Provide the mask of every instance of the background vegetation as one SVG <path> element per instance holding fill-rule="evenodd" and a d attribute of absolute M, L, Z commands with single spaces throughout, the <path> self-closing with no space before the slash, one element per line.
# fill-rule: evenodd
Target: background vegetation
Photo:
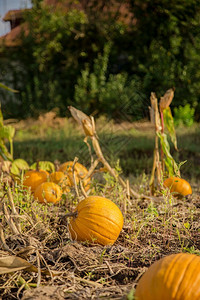
<path fill-rule="evenodd" d="M 64 4 L 52 7 L 44 5 L 43 1 L 33 0 L 33 8 L 25 17 L 30 33 L 22 38 L 22 46 L 15 48 L 5 49 L 1 48 L 0 66 L 1 70 L 1 81 L 20 91 L 17 95 L 0 90 L 3 111 L 5 118 L 24 118 L 28 116 L 36 116 L 55 107 L 59 109 L 59 115 L 66 115 L 67 107 L 70 103 L 88 113 L 99 113 L 117 117 L 122 105 L 128 107 L 129 114 L 133 120 L 144 118 L 148 115 L 148 107 L 150 92 L 155 91 L 160 98 L 168 88 L 175 87 L 175 97 L 172 104 L 172 108 L 189 105 L 191 119 L 200 120 L 200 74 L 198 67 L 200 60 L 199 50 L 200 44 L 200 2 L 193 0 L 157 0 L 153 2 L 149 0 L 127 1 L 116 0 L 108 1 L 97 1 L 93 0 L 76 2 L 60 0 L 56 2 Z M 62 9 L 67 4 L 68 9 Z"/>

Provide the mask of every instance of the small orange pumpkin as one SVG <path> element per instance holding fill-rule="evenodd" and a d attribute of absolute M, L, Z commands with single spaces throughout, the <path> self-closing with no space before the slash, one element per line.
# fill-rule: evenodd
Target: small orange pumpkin
<path fill-rule="evenodd" d="M 74 169 L 75 176 L 76 180 L 77 185 L 78 184 L 80 179 L 84 179 L 88 172 L 87 168 L 81 164 L 77 162 L 76 163 Z M 68 175 L 71 182 L 72 187 L 73 185 L 73 176 L 72 171 L 73 161 L 69 161 L 64 163 L 59 167 L 58 171 L 61 171 Z M 83 185 L 86 191 L 90 188 L 90 184 L 91 178 L 89 178 L 84 181 L 83 180 Z"/>
<path fill-rule="evenodd" d="M 37 187 L 42 183 L 47 181 L 48 179 L 49 173 L 47 171 L 39 170 L 40 171 L 34 170 L 30 170 L 25 173 L 23 181 L 23 185 L 26 187 L 30 187 L 32 192 L 34 192 Z"/>
<path fill-rule="evenodd" d="M 135 296 L 135 300 L 200 300 L 200 257 L 196 255 L 187 253 L 180 253 L 178 254 L 173 254 L 165 257 L 155 262 L 150 267 L 141 278 L 136 288 Z"/>
<path fill-rule="evenodd" d="M 67 176 L 62 172 L 60 171 L 56 171 L 52 173 L 51 173 L 49 177 L 50 177 L 50 181 L 55 183 L 57 184 Z"/>
<path fill-rule="evenodd" d="M 163 184 L 165 188 L 169 188 L 171 193 L 176 193 L 180 194 L 184 196 L 186 196 L 190 194 L 192 194 L 192 189 L 189 183 L 185 180 L 181 178 L 177 177 L 170 177 L 165 180 Z"/>
<path fill-rule="evenodd" d="M 120 210 L 116 204 L 110 200 L 106 198 L 98 196 L 90 196 L 80 202 L 77 206 L 74 213 L 76 214 L 72 217 L 69 223 L 69 229 L 71 236 L 73 240 L 82 241 L 88 241 L 92 243 L 98 243 L 102 245 L 112 245 L 117 239 L 123 226 L 123 218 L 122 214 Z"/>
<path fill-rule="evenodd" d="M 34 193 L 34 198 L 40 202 L 41 203 L 56 203 L 60 201 L 61 199 L 62 193 L 61 189 L 58 184 L 51 182 L 44 182 L 37 187 Z"/>
<path fill-rule="evenodd" d="M 65 192 L 69 192 L 70 190 L 71 185 L 72 187 L 72 183 L 69 176 L 65 174 L 63 173 L 65 172 L 60 171 L 56 171 L 50 174 L 50 181 L 55 183 L 59 185 L 62 189 Z"/>

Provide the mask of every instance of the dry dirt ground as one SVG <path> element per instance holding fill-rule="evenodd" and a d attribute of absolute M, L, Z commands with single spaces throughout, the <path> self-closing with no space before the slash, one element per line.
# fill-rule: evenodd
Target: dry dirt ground
<path fill-rule="evenodd" d="M 174 199 L 170 197 L 153 203 L 143 199 L 131 199 L 125 216 L 123 229 L 116 243 L 112 246 L 90 245 L 86 243 L 71 241 L 67 226 L 67 221 L 63 213 L 63 204 L 58 207 L 52 206 L 46 208 L 38 207 L 31 199 L 30 212 L 28 208 L 24 212 L 16 205 L 22 219 L 20 234 L 14 234 L 13 229 L 9 221 L 2 216 L 1 237 L 1 257 L 13 255 L 20 257 L 33 264 L 37 270 L 31 271 L 18 271 L 0 275 L 1 299 L 6 300 L 14 299 L 33 300 L 39 299 L 43 300 L 70 299 L 133 299 L 132 292 L 141 276 L 152 263 L 165 255 L 180 252 L 200 253 L 199 225 L 200 209 L 200 194 L 195 192 L 192 197 L 185 199 Z M 9 218 L 16 222 L 11 213 Z M 5 206 L 8 200 L 4 198 L 3 202 Z"/>

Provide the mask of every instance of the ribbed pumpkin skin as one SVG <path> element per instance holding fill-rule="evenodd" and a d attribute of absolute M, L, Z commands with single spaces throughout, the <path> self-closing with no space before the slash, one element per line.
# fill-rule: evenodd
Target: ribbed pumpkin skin
<path fill-rule="evenodd" d="M 77 162 L 75 165 L 75 169 L 74 167 L 76 181 L 77 183 L 79 182 L 79 178 L 82 179 L 87 175 L 88 171 L 86 167 L 81 164 Z M 69 161 L 64 163 L 60 166 L 60 167 L 58 171 L 61 171 L 68 174 L 73 186 L 73 182 L 72 171 L 73 161 Z M 86 191 L 88 190 L 90 186 L 89 183 L 91 179 L 89 178 L 85 181 L 84 182 L 84 187 Z"/>
<path fill-rule="evenodd" d="M 169 188 L 171 193 L 175 192 L 180 194 L 184 196 L 186 196 L 190 194 L 192 194 L 192 189 L 189 183 L 185 180 L 181 178 L 177 177 L 171 177 L 167 179 L 166 179 L 163 184 L 164 186 Z"/>
<path fill-rule="evenodd" d="M 29 170 L 31 171 L 27 171 L 24 176 L 23 185 L 26 187 L 30 187 L 32 192 L 34 192 L 37 187 L 42 183 L 47 181 L 48 177 L 48 172 L 42 170 L 38 171 L 34 170 Z"/>
<path fill-rule="evenodd" d="M 87 168 L 81 164 L 77 162 L 75 165 L 75 168 L 74 168 L 77 173 L 78 173 L 79 177 L 84 178 L 85 176 L 88 172 Z M 60 167 L 58 171 L 67 172 L 68 172 L 72 171 L 73 161 L 70 161 L 63 163 Z"/>
<path fill-rule="evenodd" d="M 57 171 L 50 174 L 50 181 L 55 183 L 59 185 L 63 191 L 64 192 L 70 192 L 70 188 L 72 185 L 70 178 L 65 174 L 63 174 L 65 173 L 61 171 Z"/>
<path fill-rule="evenodd" d="M 62 192 L 60 187 L 56 183 L 50 182 L 45 182 L 43 183 L 37 187 L 34 193 L 34 198 L 40 202 L 41 203 L 56 203 L 60 201 L 61 200 Z"/>
<path fill-rule="evenodd" d="M 67 176 L 62 172 L 60 171 L 57 171 L 50 174 L 50 181 L 55 183 L 57 184 Z"/>
<path fill-rule="evenodd" d="M 69 223 L 69 229 L 71 236 L 73 240 L 82 241 L 88 241 L 93 243 L 97 243 L 103 245 L 112 245 L 117 239 L 123 226 L 123 218 L 122 214 L 120 210 L 115 203 L 110 200 L 103 197 L 97 196 L 90 196 L 85 199 L 78 204 L 75 210 L 77 212 L 77 216 L 72 218 Z"/>
<path fill-rule="evenodd" d="M 165 257 L 153 263 L 150 267 L 141 278 L 136 289 L 135 300 L 200 300 L 200 257 L 194 254 L 182 253 L 178 254 L 173 254 Z"/>

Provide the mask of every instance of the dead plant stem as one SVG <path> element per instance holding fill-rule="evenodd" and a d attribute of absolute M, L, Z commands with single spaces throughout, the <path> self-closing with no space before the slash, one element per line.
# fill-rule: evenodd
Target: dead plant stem
<path fill-rule="evenodd" d="M 8 187 L 8 193 L 7 191 L 9 201 L 13 215 L 13 219 L 15 220 L 15 224 L 19 232 L 20 234 L 21 232 L 21 227 L 19 221 L 19 215 L 15 207 L 12 194 L 11 189 L 12 188 Z"/>

